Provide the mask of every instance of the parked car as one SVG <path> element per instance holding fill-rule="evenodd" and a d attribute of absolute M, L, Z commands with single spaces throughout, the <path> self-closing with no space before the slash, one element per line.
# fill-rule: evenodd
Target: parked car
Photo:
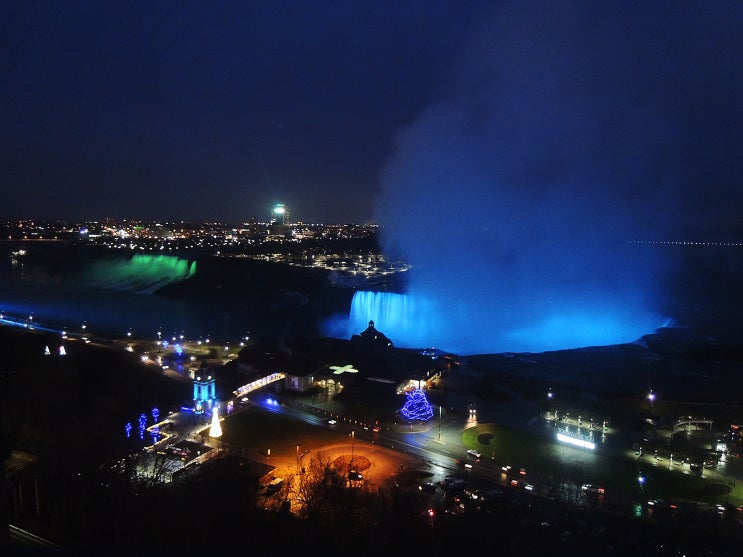
<path fill-rule="evenodd" d="M 424 484 L 419 484 L 418 489 L 422 492 L 432 494 L 436 492 L 436 488 L 435 484 L 429 482 Z"/>

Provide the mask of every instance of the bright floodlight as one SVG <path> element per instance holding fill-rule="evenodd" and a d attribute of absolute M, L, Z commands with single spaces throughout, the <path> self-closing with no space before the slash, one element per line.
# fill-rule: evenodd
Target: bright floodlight
<path fill-rule="evenodd" d="M 222 433 L 220 422 L 219 423 L 218 407 L 215 406 L 212 413 L 212 419 L 210 431 L 210 437 L 215 438 L 221 437 Z"/>
<path fill-rule="evenodd" d="M 562 442 L 570 444 L 576 446 L 593 450 L 595 449 L 595 445 L 593 442 L 560 433 L 557 433 L 557 439 Z"/>

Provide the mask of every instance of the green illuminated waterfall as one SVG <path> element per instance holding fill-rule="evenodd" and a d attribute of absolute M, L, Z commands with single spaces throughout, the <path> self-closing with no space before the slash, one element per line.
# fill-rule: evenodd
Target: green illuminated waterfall
<path fill-rule="evenodd" d="M 167 284 L 188 279 L 196 273 L 196 262 L 170 255 L 156 255 L 136 254 L 128 260 L 120 260 L 99 262 L 94 264 L 89 271 L 89 284 L 96 287 L 147 294 L 153 293 Z"/>

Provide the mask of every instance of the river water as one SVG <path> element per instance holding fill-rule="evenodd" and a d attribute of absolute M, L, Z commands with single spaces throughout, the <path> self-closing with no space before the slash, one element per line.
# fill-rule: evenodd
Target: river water
<path fill-rule="evenodd" d="M 396 346 L 404 347 L 379 316 L 360 315 L 334 332 L 326 324 L 336 319 L 348 321 L 354 289 L 338 289 L 328 285 L 305 289 L 302 277 L 279 284 L 265 267 L 256 274 L 265 274 L 258 282 L 242 284 L 243 276 L 253 272 L 235 262 L 213 264 L 204 276 L 201 260 L 172 256 L 154 256 L 147 259 L 111 250 L 99 251 L 63 242 L 0 242 L 0 311 L 33 318 L 73 332 L 86 323 L 90 335 L 119 337 L 129 331 L 140 337 L 183 334 L 189 338 L 211 337 L 216 340 L 238 340 L 246 336 L 300 336 L 305 333 L 348 338 L 364 329 L 369 319 L 374 319 L 379 329 L 388 334 Z M 738 254 L 706 251 L 691 254 L 686 270 L 668 290 L 668 313 L 680 326 L 696 328 L 696 332 L 733 343 L 743 342 L 739 326 L 743 305 L 743 289 L 740 278 L 743 273 L 743 257 Z M 195 284 L 185 295 L 167 295 L 157 291 L 161 286 L 176 285 Z M 27 249 L 26 256 L 10 257 L 18 249 Z M 194 277 L 199 280 L 207 275 L 207 281 L 193 283 Z M 457 351 L 442 344 L 440 348 Z M 430 345 L 421 339 L 421 347 Z"/>
<path fill-rule="evenodd" d="M 247 315 L 241 320 L 240 315 L 205 297 L 188 301 L 153 293 L 156 289 L 168 283 L 189 278 L 192 263 L 175 257 L 149 261 L 147 265 L 134 260 L 131 254 L 94 255 L 80 248 L 51 242 L 38 245 L 7 243 L 0 245 L 0 311 L 20 317 L 31 317 L 36 323 L 73 332 L 82 330 L 84 324 L 89 335 L 120 337 L 130 331 L 137 337 L 155 337 L 159 330 L 163 335 L 186 334 L 191 338 L 211 336 L 218 339 L 243 336 L 256 321 Z M 11 257 L 11 253 L 27 247 L 26 256 Z"/>

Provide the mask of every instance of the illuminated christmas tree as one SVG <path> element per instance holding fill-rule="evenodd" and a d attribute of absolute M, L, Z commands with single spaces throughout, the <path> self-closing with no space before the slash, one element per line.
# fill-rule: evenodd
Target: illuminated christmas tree
<path fill-rule="evenodd" d="M 218 408 L 219 407 L 215 406 L 212 413 L 212 419 L 211 423 L 210 434 L 209 432 L 210 437 L 215 438 L 221 437 L 222 433 L 218 412 Z"/>
<path fill-rule="evenodd" d="M 406 392 L 406 402 L 400 413 L 408 419 L 418 421 L 426 421 L 432 418 L 434 414 L 433 409 L 422 390 L 417 389 L 410 392 Z"/>

